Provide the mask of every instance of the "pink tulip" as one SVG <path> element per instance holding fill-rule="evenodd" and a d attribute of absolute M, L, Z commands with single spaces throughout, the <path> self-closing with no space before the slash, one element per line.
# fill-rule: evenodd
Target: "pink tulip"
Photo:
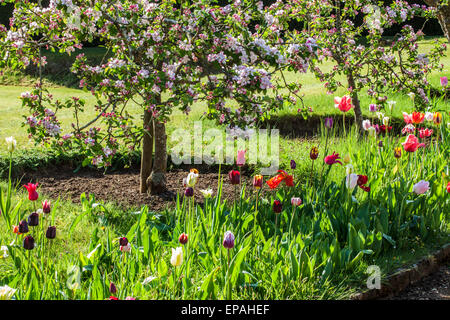
<path fill-rule="evenodd" d="M 403 114 L 404 120 L 406 124 L 411 124 L 412 122 L 412 114 L 409 114 L 405 112 L 403 112 Z"/>
<path fill-rule="evenodd" d="M 428 191 L 429 189 L 429 182 L 424 180 L 421 180 L 413 186 L 413 192 L 419 195 L 424 193 Z"/>
<path fill-rule="evenodd" d="M 295 198 L 295 197 L 291 199 L 291 204 L 294 206 L 299 206 L 303 203 L 302 202 L 301 198 Z"/>
<path fill-rule="evenodd" d="M 239 150 L 237 154 L 237 158 L 236 162 L 238 166 L 243 166 L 245 163 L 245 156 L 246 150 Z"/>
<path fill-rule="evenodd" d="M 448 79 L 445 75 L 444 77 L 441 77 L 440 80 L 442 86 L 445 87 L 448 85 Z"/>
<path fill-rule="evenodd" d="M 405 142 L 403 143 L 402 144 L 406 152 L 414 152 L 420 147 L 426 146 L 425 145 L 424 143 L 420 143 L 418 142 L 418 138 L 412 134 L 409 134 Z"/>
<path fill-rule="evenodd" d="M 349 96 L 345 96 L 341 98 L 339 97 L 335 97 L 334 101 L 335 103 L 335 107 L 339 109 L 339 110 L 343 112 L 347 112 L 353 107 L 351 97 Z"/>

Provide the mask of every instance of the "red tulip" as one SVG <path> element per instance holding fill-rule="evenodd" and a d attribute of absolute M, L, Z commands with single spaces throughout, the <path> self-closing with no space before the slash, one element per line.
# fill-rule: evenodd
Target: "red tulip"
<path fill-rule="evenodd" d="M 406 124 L 412 124 L 412 115 L 405 112 L 403 112 L 403 114 L 404 120 Z"/>
<path fill-rule="evenodd" d="M 51 208 L 50 203 L 48 200 L 45 200 L 42 204 L 43 213 L 48 214 L 51 212 Z"/>
<path fill-rule="evenodd" d="M 419 134 L 420 138 L 424 138 L 429 137 L 433 134 L 433 130 L 431 129 L 425 128 L 427 129 L 422 128 L 420 129 L 419 130 Z"/>
<path fill-rule="evenodd" d="M 338 163 L 342 165 L 342 163 L 337 159 L 340 159 L 340 156 L 334 152 L 332 153 L 334 154 L 325 157 L 324 162 L 329 165 L 334 165 L 332 164 Z"/>
<path fill-rule="evenodd" d="M 266 183 L 269 185 L 270 189 L 275 189 L 284 179 L 286 186 L 291 187 L 295 186 L 294 185 L 293 181 L 293 177 L 292 175 L 288 175 L 284 170 L 278 170 L 279 174 L 276 176 L 268 180 Z"/>
<path fill-rule="evenodd" d="M 450 180 L 447 185 L 447 192 L 450 193 Z"/>
<path fill-rule="evenodd" d="M 415 124 L 419 124 L 423 122 L 425 115 L 424 113 L 418 112 L 413 112 L 411 116 L 412 120 L 412 123 Z"/>
<path fill-rule="evenodd" d="M 425 145 L 424 143 L 420 143 L 418 142 L 418 138 L 416 137 L 412 134 L 409 134 L 405 142 L 403 143 L 402 144 L 406 152 L 415 152 L 419 147 L 423 147 Z"/>
<path fill-rule="evenodd" d="M 276 213 L 281 213 L 282 211 L 282 202 L 281 204 L 280 200 L 274 200 L 273 207 L 273 211 Z"/>
<path fill-rule="evenodd" d="M 26 185 L 23 186 L 28 190 L 28 197 L 30 201 L 36 201 L 38 198 L 38 192 L 37 194 L 36 189 L 38 185 L 38 183 L 35 184 L 29 183 Z"/>
<path fill-rule="evenodd" d="M 238 185 L 240 182 L 240 172 L 235 170 L 233 170 L 229 172 L 229 178 L 232 185 Z"/>
<path fill-rule="evenodd" d="M 182 233 L 179 237 L 179 242 L 184 245 L 188 242 L 188 236 L 184 233 Z"/>
<path fill-rule="evenodd" d="M 367 192 L 371 191 L 370 190 L 370 187 L 364 185 L 368 182 L 368 177 L 365 175 L 358 175 L 357 185 L 362 189 Z"/>

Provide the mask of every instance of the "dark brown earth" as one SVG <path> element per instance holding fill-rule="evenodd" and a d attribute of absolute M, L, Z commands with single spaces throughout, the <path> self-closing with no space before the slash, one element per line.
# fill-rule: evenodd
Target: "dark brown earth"
<path fill-rule="evenodd" d="M 441 266 L 438 271 L 424 278 L 419 282 L 410 286 L 398 295 L 394 297 L 388 298 L 388 300 L 450 300 L 450 264 L 446 264 L 448 265 Z"/>
<path fill-rule="evenodd" d="M 112 202 L 122 207 L 139 207 L 143 205 L 148 205 L 150 210 L 155 211 L 163 209 L 168 205 L 173 205 L 176 200 L 177 192 L 184 194 L 183 180 L 189 172 L 189 168 L 178 169 L 172 170 L 167 173 L 167 192 L 160 195 L 153 195 L 141 194 L 139 191 L 139 171 L 135 169 L 131 169 L 126 171 L 103 174 L 103 172 L 88 170 L 81 170 L 74 174 L 72 167 L 58 167 L 57 168 L 41 169 L 39 172 L 29 173 L 22 178 L 21 183 L 38 182 L 40 192 L 50 197 L 55 198 L 59 197 L 70 200 L 76 203 L 80 203 L 80 195 L 84 193 L 88 194 L 92 192 L 97 200 Z M 200 174 L 198 182 L 195 188 L 195 200 L 201 203 L 204 199 L 199 190 L 212 188 L 214 193 L 217 194 L 218 182 L 218 173 L 212 172 L 198 168 Z M 235 195 L 235 187 L 229 183 L 228 170 L 220 174 L 223 179 L 222 196 L 223 199 L 233 200 Z M 252 177 L 241 175 L 241 183 L 246 183 L 247 186 L 252 184 Z M 252 188 L 248 188 L 248 192 L 253 192 Z"/>

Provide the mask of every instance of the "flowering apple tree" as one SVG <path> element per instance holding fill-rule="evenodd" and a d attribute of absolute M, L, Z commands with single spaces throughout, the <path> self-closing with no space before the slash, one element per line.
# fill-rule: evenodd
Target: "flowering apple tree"
<path fill-rule="evenodd" d="M 330 94 L 335 92 L 340 86 L 347 89 L 354 105 L 356 123 L 362 125 L 362 113 L 358 93 L 366 89 L 378 107 L 384 109 L 387 105 L 387 94 L 393 91 L 407 93 L 414 93 L 416 98 L 415 104 L 418 109 L 426 109 L 429 105 L 427 93 L 430 86 L 427 77 L 433 69 L 443 67 L 439 62 L 440 57 L 445 54 L 446 45 L 437 39 L 431 52 L 419 53 L 418 41 L 423 39 L 424 33 L 420 30 L 414 30 L 412 26 L 405 24 L 409 19 L 416 17 L 431 18 L 435 16 L 435 8 L 429 8 L 425 6 L 411 5 L 404 1 L 397 0 L 388 5 L 372 0 L 311 0 L 307 1 L 294 1 L 298 18 L 307 24 L 305 32 L 310 37 L 316 40 L 319 47 L 317 59 L 313 59 L 311 67 L 318 79 L 322 81 Z M 397 24 L 404 25 L 399 33 L 389 40 L 383 37 L 383 31 Z M 322 61 L 331 61 L 334 65 L 330 70 L 321 67 Z M 341 82 L 343 77 L 346 82 Z"/>
<path fill-rule="evenodd" d="M 22 94 L 23 105 L 29 108 L 31 114 L 26 119 L 30 135 L 38 142 L 63 150 L 74 148 L 86 157 L 85 164 L 108 166 L 120 146 L 133 150 L 142 147 L 141 168 L 141 192 L 159 193 L 165 190 L 165 174 L 167 162 L 166 124 L 173 110 L 178 108 L 188 114 L 192 105 L 197 102 L 206 102 L 208 107 L 205 117 L 233 127 L 252 126 L 286 104 L 297 103 L 301 97 L 297 94 L 301 86 L 297 81 L 288 83 L 283 73 L 287 70 L 297 72 L 306 72 L 316 49 L 315 43 L 304 35 L 289 31 L 289 23 L 294 18 L 292 8 L 279 1 L 268 7 L 255 0 L 237 0 L 227 5 L 219 5 L 213 0 L 186 1 L 182 0 L 110 0 L 104 1 L 82 0 L 51 0 L 48 8 L 25 1 L 16 2 L 9 29 L 0 25 L 0 63 L 17 69 L 34 63 L 41 69 L 46 63 L 43 49 L 69 54 L 82 47 L 84 42 L 100 38 L 108 52 L 101 64 L 92 66 L 81 52 L 76 58 L 71 70 L 80 78 L 80 87 L 91 92 L 97 101 L 95 106 L 89 106 L 81 99 L 74 97 L 64 101 L 55 100 L 39 83 L 33 91 Z M 64 133 L 57 112 L 63 109 L 73 110 L 73 120 L 70 131 Z M 86 123 L 81 122 L 80 115 L 89 108 L 95 108 L 97 116 Z M 130 104 L 138 105 L 143 111 L 140 119 L 130 112 Z"/>

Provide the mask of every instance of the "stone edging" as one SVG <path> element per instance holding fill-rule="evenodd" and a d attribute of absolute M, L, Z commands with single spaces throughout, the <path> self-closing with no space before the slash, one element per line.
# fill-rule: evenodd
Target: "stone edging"
<path fill-rule="evenodd" d="M 380 298 L 395 296 L 405 289 L 409 286 L 416 283 L 425 277 L 439 270 L 439 267 L 445 262 L 450 260 L 450 243 L 448 243 L 439 250 L 428 256 L 422 259 L 408 268 L 399 269 L 393 274 L 387 277 L 386 281 L 382 281 L 381 288 L 379 289 L 373 289 L 353 295 L 350 299 L 353 300 L 372 300 Z"/>

